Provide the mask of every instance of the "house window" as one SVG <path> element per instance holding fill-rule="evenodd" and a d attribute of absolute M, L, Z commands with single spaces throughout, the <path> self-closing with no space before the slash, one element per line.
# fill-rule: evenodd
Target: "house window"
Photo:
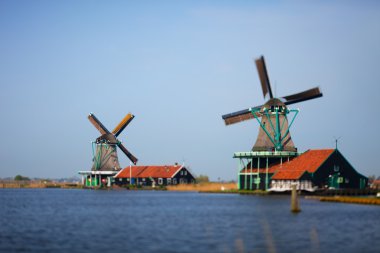
<path fill-rule="evenodd" d="M 161 185 L 163 184 L 163 179 L 162 178 L 158 178 L 158 184 Z"/>
<path fill-rule="evenodd" d="M 170 185 L 171 183 L 171 178 L 167 178 L 167 184 Z"/>
<path fill-rule="evenodd" d="M 172 181 L 173 185 L 177 184 L 177 179 L 175 178 L 174 177 Z"/>
<path fill-rule="evenodd" d="M 187 171 L 184 171 L 184 175 L 187 175 Z"/>
<path fill-rule="evenodd" d="M 183 171 L 182 172 L 181 170 L 180 175 L 183 175 Z"/>
<path fill-rule="evenodd" d="M 349 178 L 346 178 L 345 181 L 347 183 L 349 183 Z"/>
<path fill-rule="evenodd" d="M 339 172 L 339 166 L 338 165 L 334 165 L 334 170 L 335 172 Z"/>

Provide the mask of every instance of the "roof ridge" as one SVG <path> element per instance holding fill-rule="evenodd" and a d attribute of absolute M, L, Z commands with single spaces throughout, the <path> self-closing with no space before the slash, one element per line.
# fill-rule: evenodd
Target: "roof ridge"
<path fill-rule="evenodd" d="M 309 149 L 303 153 L 306 153 L 308 151 L 325 151 L 330 150 L 328 151 L 332 150 L 336 150 L 333 148 L 320 148 L 316 149 Z"/>

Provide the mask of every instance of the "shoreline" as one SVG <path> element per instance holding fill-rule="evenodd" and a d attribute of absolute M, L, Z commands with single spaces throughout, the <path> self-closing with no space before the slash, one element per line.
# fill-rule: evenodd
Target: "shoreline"
<path fill-rule="evenodd" d="M 305 196 L 305 199 L 309 199 L 314 200 L 312 199 L 318 200 L 322 202 L 334 202 L 338 203 L 357 204 L 376 205 L 380 205 L 380 198 L 370 195 L 372 196 L 362 197 L 358 196 L 358 197 L 337 196 L 310 196 Z"/>
<path fill-rule="evenodd" d="M 232 194 L 264 196 L 275 195 L 275 193 L 258 190 L 236 190 L 236 184 L 232 183 L 203 183 L 191 185 L 181 185 L 152 188 L 153 187 L 134 187 L 130 188 L 114 187 L 107 188 L 107 187 L 96 188 L 86 187 L 79 183 L 67 183 L 22 181 L 20 182 L 12 181 L 10 182 L 0 182 L 0 189 L 47 189 L 51 188 L 60 189 L 77 189 L 100 190 L 130 190 L 134 191 L 141 190 L 145 191 L 150 190 L 165 191 L 188 192 L 208 193 L 215 194 Z M 353 204 L 380 205 L 380 198 L 376 197 L 376 195 L 354 196 L 339 195 L 337 194 L 332 196 L 312 195 L 306 195 L 300 194 L 299 197 L 303 197 L 310 200 L 317 200 L 323 202 L 331 202 Z M 290 195 L 290 193 L 282 193 L 282 194 Z"/>
<path fill-rule="evenodd" d="M 32 181 L 19 181 L 21 182 L 15 181 L 8 181 L 6 182 L 0 182 L 0 189 L 38 189 L 51 188 L 76 189 L 80 189 L 85 188 L 79 183 L 64 183 L 52 182 Z"/>

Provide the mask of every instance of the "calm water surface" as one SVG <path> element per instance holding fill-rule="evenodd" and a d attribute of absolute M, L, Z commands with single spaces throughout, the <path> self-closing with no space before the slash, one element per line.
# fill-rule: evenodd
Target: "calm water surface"
<path fill-rule="evenodd" d="M 182 192 L 69 190 L 57 189 L 0 189 L 0 252 L 187 252 L 374 252 L 380 252 L 380 206 L 328 203 L 301 199 L 302 213 L 292 214 L 290 210 L 289 196 L 248 196 L 229 194 L 205 194 Z"/>

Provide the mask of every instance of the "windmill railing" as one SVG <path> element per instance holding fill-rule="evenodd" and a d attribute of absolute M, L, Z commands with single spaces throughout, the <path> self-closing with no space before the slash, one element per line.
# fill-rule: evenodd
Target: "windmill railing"
<path fill-rule="evenodd" d="M 83 175 L 115 175 L 120 171 L 79 171 L 78 174 Z"/>
<path fill-rule="evenodd" d="M 298 156 L 299 154 L 298 152 L 288 151 L 251 151 L 247 152 L 235 152 L 233 156 L 233 158 L 243 158 L 262 157 L 285 157 L 290 156 L 290 157 L 294 156 Z"/>

